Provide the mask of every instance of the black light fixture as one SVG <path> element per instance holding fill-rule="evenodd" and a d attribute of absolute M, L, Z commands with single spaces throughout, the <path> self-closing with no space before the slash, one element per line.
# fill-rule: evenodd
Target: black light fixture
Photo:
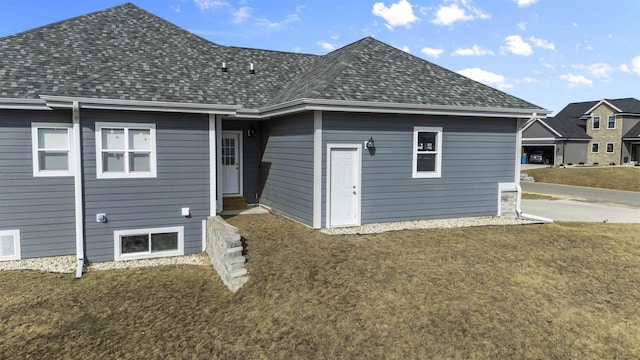
<path fill-rule="evenodd" d="M 249 128 L 247 131 L 247 136 L 249 137 L 253 137 L 255 134 L 255 129 L 253 128 Z"/>
<path fill-rule="evenodd" d="M 372 150 L 375 149 L 375 142 L 373 138 L 371 136 L 370 138 L 366 143 L 366 145 L 365 145 L 368 150 Z"/>

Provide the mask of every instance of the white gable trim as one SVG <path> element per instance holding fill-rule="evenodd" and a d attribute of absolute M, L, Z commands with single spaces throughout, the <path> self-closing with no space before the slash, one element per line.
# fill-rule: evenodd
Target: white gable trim
<path fill-rule="evenodd" d="M 538 118 L 533 121 L 526 124 L 522 130 L 523 132 L 536 122 L 536 121 L 541 123 L 542 125 L 553 133 L 558 137 L 563 137 L 562 134 L 561 134 L 554 129 L 541 119 L 539 118 Z"/>
<path fill-rule="evenodd" d="M 618 112 L 622 112 L 622 110 L 618 108 L 605 99 L 604 99 L 600 101 L 595 105 L 591 108 L 585 112 L 585 115 L 589 115 L 590 114 L 598 107 L 603 103 L 614 109 L 614 110 Z"/>

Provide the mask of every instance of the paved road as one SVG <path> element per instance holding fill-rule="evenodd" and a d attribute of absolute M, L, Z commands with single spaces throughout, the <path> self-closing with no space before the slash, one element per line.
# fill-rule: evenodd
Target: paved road
<path fill-rule="evenodd" d="M 537 183 L 532 183 L 522 182 L 521 186 L 524 192 L 538 193 L 543 194 L 556 195 L 569 198 L 582 200 L 587 202 L 607 204 L 617 204 L 640 208 L 640 192 L 634 192 L 614 190 L 603 189 L 584 187 L 553 184 Z"/>
<path fill-rule="evenodd" d="M 541 183 L 523 183 L 520 184 L 524 192 L 528 192 L 560 196 L 566 199 L 558 200 L 522 200 L 521 208 L 524 212 L 549 218 L 559 221 L 603 222 L 622 223 L 640 223 L 640 193 L 623 191 Z"/>

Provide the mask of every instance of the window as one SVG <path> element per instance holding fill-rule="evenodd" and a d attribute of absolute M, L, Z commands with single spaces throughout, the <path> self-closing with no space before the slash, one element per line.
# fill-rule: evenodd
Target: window
<path fill-rule="evenodd" d="M 155 124 L 133 124 L 111 123 L 96 123 L 96 160 L 97 178 L 128 178 L 132 177 L 145 178 L 156 177 Z"/>
<path fill-rule="evenodd" d="M 616 125 L 616 117 L 614 116 L 608 116 L 607 129 L 615 129 Z"/>
<path fill-rule="evenodd" d="M 116 261 L 123 260 L 152 258 L 157 257 L 178 256 L 184 254 L 184 229 L 181 227 L 153 228 L 147 229 L 125 230 L 114 231 L 114 243 L 115 247 L 114 258 Z"/>
<path fill-rule="evenodd" d="M 413 140 L 413 178 L 433 178 L 441 176 L 442 127 L 414 127 Z"/>
<path fill-rule="evenodd" d="M 37 177 L 52 176 L 73 176 L 72 165 L 72 147 L 71 143 L 72 133 L 72 124 L 40 123 L 32 123 L 32 139 L 33 175 Z"/>
<path fill-rule="evenodd" d="M 610 142 L 606 143 L 606 153 L 614 153 L 614 144 L 613 142 Z"/>
<path fill-rule="evenodd" d="M 600 116 L 594 116 L 593 118 L 592 129 L 600 129 Z"/>
<path fill-rule="evenodd" d="M 593 153 L 598 153 L 599 151 L 599 143 L 595 142 L 593 144 L 592 142 L 591 151 Z"/>
<path fill-rule="evenodd" d="M 0 230 L 0 261 L 14 260 L 18 260 L 21 258 L 20 251 L 20 234 L 19 230 Z"/>

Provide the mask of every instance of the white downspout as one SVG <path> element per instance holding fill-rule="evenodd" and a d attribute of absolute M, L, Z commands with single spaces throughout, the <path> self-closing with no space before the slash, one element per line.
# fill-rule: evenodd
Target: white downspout
<path fill-rule="evenodd" d="M 75 206 L 76 247 L 76 257 L 77 261 L 76 278 L 80 278 L 82 276 L 84 264 L 84 240 L 83 209 L 82 172 L 82 162 L 80 115 L 79 101 L 74 101 L 72 110 L 73 132 L 73 151 L 74 186 Z"/>
<path fill-rule="evenodd" d="M 522 189 L 520 185 L 521 163 L 521 156 L 516 156 L 516 167 L 515 174 L 516 192 L 517 190 L 516 199 L 516 213 L 519 218 L 527 219 L 551 223 L 554 221 L 551 219 L 535 215 L 524 213 L 521 208 L 521 203 Z M 529 119 L 523 123 L 521 119 L 517 119 L 517 127 L 516 154 L 521 155 L 522 145 L 522 137 L 523 129 L 529 124 L 534 121 L 538 118 L 537 113 L 533 113 Z"/>

